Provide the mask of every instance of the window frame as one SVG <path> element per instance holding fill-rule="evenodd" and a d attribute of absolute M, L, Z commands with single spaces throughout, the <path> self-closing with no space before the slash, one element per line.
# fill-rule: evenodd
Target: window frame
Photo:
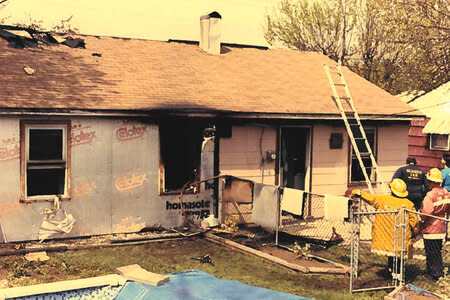
<path fill-rule="evenodd" d="M 65 175 L 64 194 L 59 198 L 62 200 L 71 200 L 71 144 L 70 140 L 71 134 L 71 124 L 70 120 L 21 120 L 20 125 L 20 179 L 21 183 L 20 202 L 30 202 L 53 201 L 56 195 L 41 195 L 27 196 L 27 172 L 28 168 L 27 165 L 29 161 L 29 145 L 30 129 L 62 129 L 63 133 L 62 156 L 60 163 L 65 163 Z M 48 160 L 53 163 L 58 163 L 59 161 Z"/>
<path fill-rule="evenodd" d="M 429 134 L 429 149 L 435 151 L 449 151 L 450 149 L 450 139 L 448 134 L 431 134 L 433 133 Z M 433 137 L 437 137 L 435 136 L 447 136 L 447 146 L 445 147 L 433 146 Z"/>
<path fill-rule="evenodd" d="M 179 189 L 167 191 L 165 187 L 166 183 L 166 173 L 164 161 L 163 149 L 161 133 L 161 125 L 165 126 L 170 122 L 166 120 L 165 125 L 163 122 L 159 122 L 158 125 L 159 147 L 159 195 L 179 195 L 181 192 L 181 186 Z M 193 188 L 183 192 L 184 195 L 189 194 L 196 194 L 201 192 L 201 184 L 194 184 L 196 185 L 191 185 Z M 200 144 L 199 159 L 199 164 L 197 167 L 197 180 L 199 181 L 202 175 L 201 172 L 201 166 L 202 160 L 201 162 L 202 155 L 201 146 Z M 172 119 L 176 121 L 178 119 Z"/>
<path fill-rule="evenodd" d="M 353 146 L 349 138 L 349 147 L 348 174 L 348 186 L 358 186 L 362 184 L 365 184 L 365 180 L 359 181 L 352 181 L 352 172 L 353 150 Z M 371 149 L 374 156 L 375 160 L 377 160 L 378 136 L 378 127 L 374 126 L 368 126 L 364 127 L 363 125 L 365 133 L 367 137 L 367 131 L 373 131 L 374 133 L 374 140 L 372 149 Z M 371 181 L 376 181 L 376 174 L 372 172 L 371 177 Z M 357 159 L 356 154 L 355 157 Z"/>

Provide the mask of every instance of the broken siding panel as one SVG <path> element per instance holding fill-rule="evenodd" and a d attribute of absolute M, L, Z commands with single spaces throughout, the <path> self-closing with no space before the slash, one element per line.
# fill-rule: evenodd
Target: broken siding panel
<path fill-rule="evenodd" d="M 231 175 L 251 180 L 257 182 L 261 182 L 262 173 L 261 166 L 261 156 L 259 148 L 262 128 L 254 126 L 232 126 L 232 138 L 220 138 L 220 173 L 224 175 Z M 272 128 L 265 128 L 262 137 L 262 152 L 264 156 L 268 150 L 275 151 L 276 147 L 276 130 Z M 264 184 L 275 184 L 275 162 L 265 162 L 264 167 Z"/>
<path fill-rule="evenodd" d="M 343 195 L 347 189 L 348 167 L 348 142 L 347 133 L 344 127 L 338 127 L 327 125 L 314 125 L 313 129 L 312 154 L 312 182 L 311 193 Z M 329 145 L 329 141 L 331 133 L 342 133 L 343 137 L 343 145 L 342 149 L 330 149 Z"/>
<path fill-rule="evenodd" d="M 220 217 L 222 222 L 228 217 L 232 217 L 237 219 L 241 223 L 247 223 L 252 221 L 253 197 L 253 183 L 246 181 L 240 180 L 236 178 L 228 178 L 227 182 L 224 186 L 221 209 L 222 208 Z"/>

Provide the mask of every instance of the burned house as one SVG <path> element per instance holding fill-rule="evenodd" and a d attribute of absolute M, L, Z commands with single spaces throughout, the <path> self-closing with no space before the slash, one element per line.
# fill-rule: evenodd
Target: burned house
<path fill-rule="evenodd" d="M 200 218 L 217 212 L 217 201 L 220 191 L 213 181 L 186 189 L 180 204 L 180 191 L 185 183 L 218 175 L 230 175 L 258 182 L 295 188 L 313 192 L 343 195 L 349 187 L 364 185 L 364 178 L 350 145 L 344 125 L 335 103 L 322 65 L 335 63 L 320 53 L 220 44 L 219 17 L 202 19 L 203 34 L 200 44 L 180 41 L 159 41 L 89 36 L 76 36 L 85 43 L 85 47 L 48 42 L 44 43 L 33 36 L 25 37 L 9 29 L 0 40 L 0 221 L 3 241 L 38 240 L 44 213 L 54 206 L 56 195 L 60 200 L 59 205 L 76 220 L 69 232 L 57 236 L 80 236 L 124 232 L 135 232 L 150 226 L 179 226 L 183 220 L 181 210 Z M 408 105 L 345 68 L 345 76 L 379 164 L 387 179 L 403 163 L 408 153 L 408 129 L 412 114 Z"/>

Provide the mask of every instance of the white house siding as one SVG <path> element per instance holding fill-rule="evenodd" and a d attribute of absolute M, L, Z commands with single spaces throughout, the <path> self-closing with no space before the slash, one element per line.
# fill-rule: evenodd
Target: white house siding
<path fill-rule="evenodd" d="M 337 127 L 329 125 L 315 125 L 313 128 L 313 144 L 312 167 L 312 193 L 327 194 L 344 195 L 347 188 L 348 176 L 349 149 L 348 135 L 344 127 Z M 404 164 L 408 152 L 408 124 L 396 124 L 392 125 L 378 126 L 377 131 L 377 159 L 381 176 L 385 182 L 389 182 L 393 174 L 398 167 Z M 330 149 L 329 144 L 330 133 L 343 132 L 343 149 Z"/>
<path fill-rule="evenodd" d="M 400 166 L 404 165 L 408 154 L 408 135 L 409 127 L 408 123 L 403 125 L 399 124 L 388 126 L 382 126 L 378 127 L 378 163 L 380 167 L 380 172 L 383 180 L 386 182 L 390 181 L 394 173 Z"/>
<path fill-rule="evenodd" d="M 71 200 L 63 201 L 62 207 L 77 219 L 71 233 L 63 236 L 78 236 L 119 232 L 135 232 L 147 226 L 159 225 L 166 226 L 179 226 L 183 219 L 177 206 L 179 202 L 179 195 L 159 195 L 159 139 L 158 126 L 154 124 L 145 124 L 138 121 L 126 121 L 115 119 L 83 118 L 72 118 L 71 169 L 72 187 Z M 37 239 L 43 215 L 41 210 L 52 207 L 52 203 L 48 202 L 20 203 L 20 153 L 16 150 L 19 145 L 20 136 L 20 118 L 2 117 L 0 121 L 0 190 L 0 218 L 1 228 L 8 241 L 16 241 Z M 212 189 L 193 195 L 184 195 L 184 202 L 209 202 L 209 208 L 204 207 L 195 209 L 196 211 L 212 210 Z"/>
<path fill-rule="evenodd" d="M 261 164 L 261 152 L 265 159 L 266 151 L 276 151 L 276 129 L 268 127 L 264 127 L 248 126 L 232 126 L 232 138 L 220 138 L 220 172 L 224 175 L 231 175 L 258 182 L 262 182 L 266 184 L 275 184 L 275 162 L 264 162 L 264 173 Z M 262 151 L 260 151 L 260 143 L 261 133 L 262 135 Z"/>
<path fill-rule="evenodd" d="M 347 133 L 344 127 L 337 127 L 329 125 L 314 125 L 313 128 L 312 155 L 312 183 L 311 192 L 319 194 L 328 194 L 343 195 L 347 187 L 348 169 L 348 140 Z M 330 149 L 329 142 L 331 133 L 343 133 L 343 149 Z"/>

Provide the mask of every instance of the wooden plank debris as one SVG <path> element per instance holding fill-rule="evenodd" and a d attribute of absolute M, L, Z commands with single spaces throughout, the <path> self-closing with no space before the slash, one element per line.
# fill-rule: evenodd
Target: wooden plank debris
<path fill-rule="evenodd" d="M 149 243 L 153 243 L 170 241 L 186 239 L 200 235 L 204 232 L 196 232 L 190 234 L 180 233 L 180 235 L 172 238 L 163 237 L 165 238 L 157 238 L 153 237 L 147 238 L 137 241 L 128 241 L 124 240 L 121 242 L 115 241 L 113 244 L 111 240 L 107 240 L 100 242 L 88 242 L 85 244 L 69 244 L 61 242 L 49 242 L 44 244 L 34 243 L 28 243 L 25 249 L 19 248 L 4 248 L 0 249 L 0 256 L 26 254 L 26 253 L 43 251 L 44 250 L 48 252 L 57 252 L 71 250 L 91 249 L 109 247 L 123 246 L 136 245 L 141 245 Z"/>
<path fill-rule="evenodd" d="M 49 260 L 49 257 L 45 251 L 42 251 L 38 252 L 32 252 L 28 253 L 25 255 L 25 259 L 29 261 L 45 261 Z"/>
<path fill-rule="evenodd" d="M 206 233 L 205 236 L 207 240 L 215 243 L 247 254 L 251 254 L 264 259 L 268 261 L 288 268 L 302 273 L 321 274 L 325 273 L 330 274 L 348 274 L 349 270 L 348 267 L 344 268 L 329 268 L 311 267 L 307 267 L 294 264 L 288 262 L 284 260 L 266 253 L 251 248 L 215 235 L 211 233 Z"/>
<path fill-rule="evenodd" d="M 116 286 L 125 285 L 126 279 L 116 274 L 108 275 L 95 277 L 82 279 L 62 281 L 35 285 L 0 289 L 0 300 L 2 296 L 6 299 L 12 298 L 33 296 L 38 295 L 50 293 L 55 293 L 73 290 L 104 286 Z"/>
<path fill-rule="evenodd" d="M 158 286 L 163 284 L 168 281 L 169 281 L 169 277 L 166 275 L 159 274 L 147 271 L 137 264 L 132 264 L 134 265 L 129 265 L 121 267 L 116 268 L 116 271 L 123 277 L 129 280 L 153 286 Z"/>

